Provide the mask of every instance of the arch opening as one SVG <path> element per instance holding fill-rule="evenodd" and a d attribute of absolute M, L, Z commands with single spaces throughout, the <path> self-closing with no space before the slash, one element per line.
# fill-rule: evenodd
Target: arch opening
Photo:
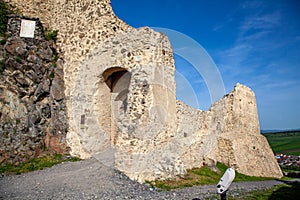
<path fill-rule="evenodd" d="M 117 135 L 118 129 L 117 125 L 124 113 L 126 113 L 127 109 L 128 99 L 129 88 L 131 79 L 131 73 L 126 70 L 126 69 L 119 67 L 115 67 L 107 69 L 103 72 L 102 76 L 107 87 L 106 91 L 109 98 L 106 98 L 103 100 L 110 101 L 105 103 L 109 108 L 110 112 L 108 116 L 110 123 L 110 129 L 106 130 L 110 132 L 111 144 L 114 145 L 116 144 Z"/>

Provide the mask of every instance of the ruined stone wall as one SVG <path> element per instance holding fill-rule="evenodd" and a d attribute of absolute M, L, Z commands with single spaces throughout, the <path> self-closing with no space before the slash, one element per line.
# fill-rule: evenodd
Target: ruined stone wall
<path fill-rule="evenodd" d="M 231 92 L 222 99 L 212 106 L 211 110 L 217 118 L 217 122 L 220 128 L 220 133 L 217 138 L 217 149 L 215 150 L 216 160 L 218 161 L 234 167 L 241 173 L 253 176 L 274 177 L 282 177 L 282 172 L 266 139 L 260 132 L 255 96 L 252 90 L 245 86 L 238 84 L 237 85 L 232 92 Z"/>
<path fill-rule="evenodd" d="M 272 151 L 265 137 L 260 134 L 255 95 L 252 90 L 245 86 L 237 83 L 234 90 L 212 105 L 208 111 L 196 111 L 181 104 L 177 104 L 179 117 L 177 119 L 183 119 L 178 122 L 178 134 L 182 135 L 182 132 L 192 133 L 196 134 L 188 141 L 191 142 L 181 146 L 187 151 L 182 155 L 182 159 L 184 166 L 188 169 L 205 165 L 211 165 L 217 162 L 223 163 L 229 166 L 234 166 L 236 170 L 242 173 L 253 176 L 274 177 L 282 177 L 282 174 Z"/>
<path fill-rule="evenodd" d="M 70 100 L 73 95 L 72 90 L 76 81 L 78 73 L 82 65 L 88 54 L 93 52 L 100 42 L 107 40 L 124 31 L 131 28 L 115 16 L 110 5 L 110 1 L 104 0 L 99 1 L 95 0 L 78 1 L 76 0 L 41 0 L 37 1 L 33 0 L 6 0 L 4 1 L 16 7 L 23 15 L 36 17 L 40 19 L 46 28 L 52 30 L 59 30 L 56 43 L 59 55 L 63 61 L 65 87 L 65 91 L 67 106 L 70 111 L 68 114 L 69 123 L 68 142 L 70 146 L 74 147 L 72 150 L 74 154 L 84 158 L 90 156 L 82 146 L 77 135 L 78 129 L 77 131 L 79 121 L 74 122 L 72 111 L 73 102 Z"/>
<path fill-rule="evenodd" d="M 47 152 L 63 153 L 67 152 L 66 143 L 66 134 L 67 130 L 66 111 L 63 88 L 64 88 L 63 75 L 63 71 L 62 67 L 56 59 L 56 53 L 54 41 L 47 41 L 44 37 L 43 27 L 37 18 L 27 18 L 17 15 L 11 15 L 8 20 L 7 37 L 1 38 L 0 53 L 1 68 L 0 75 L 0 163 L 4 162 L 19 163 Z M 35 38 L 22 38 L 19 36 L 22 18 L 36 21 Z"/>
<path fill-rule="evenodd" d="M 73 80 L 71 80 L 74 75 L 73 74 L 83 62 L 88 54 L 90 53 L 98 46 L 99 42 L 113 37 L 123 31 L 131 28 L 114 15 L 109 0 L 87 0 L 83 1 L 71 0 L 9 0 L 4 0 L 4 1 L 16 7 L 23 15 L 35 17 L 40 19 L 46 29 L 55 30 L 59 30 L 56 45 L 57 43 L 58 50 L 65 62 L 64 69 L 66 73 L 65 79 L 68 81 L 66 91 L 67 95 L 69 92 L 69 86 Z"/>
<path fill-rule="evenodd" d="M 177 133 L 175 137 L 176 143 L 181 145 L 177 149 L 180 153 L 179 152 L 180 159 L 184 164 L 184 169 L 190 169 L 203 166 L 204 165 L 208 165 L 209 160 L 207 159 L 205 160 L 206 156 L 205 155 L 208 147 L 203 142 L 206 137 L 210 133 L 208 129 L 208 123 L 205 112 L 200 110 L 196 110 L 184 104 L 183 102 L 177 101 L 177 122 L 176 120 L 177 128 Z"/>
<path fill-rule="evenodd" d="M 210 110 L 205 112 L 193 109 L 175 100 L 174 63 L 172 49 L 168 40 L 165 36 L 148 28 L 133 29 L 116 17 L 113 12 L 109 0 L 88 0 L 84 1 L 72 0 L 41 0 L 37 1 L 29 0 L 4 0 L 13 4 L 25 15 L 39 17 L 46 28 L 54 30 L 59 30 L 57 44 L 59 54 L 64 71 L 65 92 L 68 115 L 69 130 L 67 136 L 67 142 L 72 154 L 82 158 L 95 157 L 105 164 L 116 167 L 131 178 L 139 181 L 159 179 L 173 178 L 177 175 L 185 173 L 187 169 L 204 165 L 213 165 L 218 161 L 234 166 L 240 171 L 250 175 L 256 175 L 280 177 L 281 172 L 265 140 L 259 134 L 259 125 L 254 93 L 244 86 L 238 85 L 235 90 L 213 105 Z M 259 169 L 255 171 L 249 161 L 260 163 Z M 258 160 L 263 156 L 265 161 L 272 164 L 266 165 Z M 247 141 L 241 139 L 246 137 Z M 266 166 L 273 169 L 266 169 Z"/>
<path fill-rule="evenodd" d="M 118 147 L 116 161 L 118 168 L 132 174 L 132 178 L 143 177 L 143 173 L 151 174 L 153 180 L 153 168 L 150 164 L 150 159 L 161 161 L 161 156 L 153 156 L 156 149 L 149 145 L 149 152 L 140 163 L 149 162 L 149 166 L 137 170 L 133 165 L 132 169 L 128 167 L 136 158 L 129 153 L 140 155 L 150 141 L 155 146 L 175 134 L 176 103 L 175 99 L 174 64 L 171 47 L 166 37 L 147 28 L 136 30 L 128 26 L 115 16 L 108 1 L 67 1 L 60 0 L 56 1 L 11 1 L 24 15 L 39 17 L 48 29 L 59 29 L 57 44 L 60 55 L 64 62 L 64 78 L 66 85 L 65 93 L 67 100 L 69 131 L 67 137 L 68 144 L 71 148 L 71 153 L 82 158 L 87 158 L 108 148 L 113 144 L 113 148 Z M 131 73 L 131 81 L 128 96 L 128 102 L 125 114 L 120 112 L 118 118 L 112 120 L 111 98 L 110 90 L 106 85 L 103 73 L 112 68 L 122 68 Z M 114 128 L 117 135 L 110 132 Z M 175 165 L 173 160 L 170 165 Z"/>
<path fill-rule="evenodd" d="M 157 106 L 163 106 L 158 109 L 170 110 L 170 113 L 165 112 L 167 120 L 171 119 L 175 117 L 175 85 L 173 77 L 174 73 L 173 60 L 168 59 L 172 53 L 170 45 L 164 36 L 148 28 L 143 28 L 136 30 L 131 30 L 117 36 L 111 40 L 106 41 L 105 44 L 99 42 L 99 46 L 83 64 L 79 72 L 73 90 L 73 94 L 70 100 L 72 104 L 71 114 L 75 122 L 79 122 L 81 115 L 85 115 L 86 121 L 84 129 L 78 129 L 80 136 L 82 141 L 91 140 L 91 137 L 95 137 L 93 140 L 97 146 L 98 150 L 94 149 L 88 151 L 93 152 L 100 151 L 102 148 L 110 145 L 111 136 L 109 132 L 111 120 L 111 109 L 110 90 L 105 82 L 106 76 L 104 75 L 107 70 L 121 68 L 128 71 L 131 75 L 130 87 L 128 88 L 127 101 L 125 112 L 120 113 L 115 123 L 119 132 L 116 138 L 116 144 L 120 146 L 126 145 L 120 144 L 124 140 L 129 141 L 133 138 L 140 138 L 153 137 L 161 131 L 169 127 L 161 127 L 162 130 L 156 130 L 157 126 L 153 124 L 151 117 L 157 114 Z M 154 93 L 157 92 L 160 87 L 162 91 L 163 100 L 156 97 Z M 173 106 L 173 112 L 168 108 Z M 103 110 L 109 110 L 108 114 Z M 157 43 L 162 44 L 157 47 Z M 172 123 L 167 121 L 167 125 Z M 100 134 L 105 138 L 99 137 Z M 74 149 L 78 145 L 74 145 Z"/>

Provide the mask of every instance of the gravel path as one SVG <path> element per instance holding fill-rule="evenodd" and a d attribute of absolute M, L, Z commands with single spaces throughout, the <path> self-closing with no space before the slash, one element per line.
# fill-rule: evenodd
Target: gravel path
<path fill-rule="evenodd" d="M 159 191 L 152 188 L 147 185 L 137 183 L 131 180 L 121 173 L 105 166 L 95 159 L 87 159 L 89 160 L 67 163 L 63 163 L 44 170 L 32 172 L 20 175 L 8 176 L 0 176 L 0 199 L 121 199 L 181 199 L 205 199 L 210 198 L 215 199 L 219 199 L 216 193 L 216 185 L 197 186 L 169 191 Z M 271 181 L 251 182 L 243 182 L 233 183 L 230 189 L 230 193 L 234 195 L 253 190 L 272 187 L 282 183 L 278 181 L 272 180 Z"/>

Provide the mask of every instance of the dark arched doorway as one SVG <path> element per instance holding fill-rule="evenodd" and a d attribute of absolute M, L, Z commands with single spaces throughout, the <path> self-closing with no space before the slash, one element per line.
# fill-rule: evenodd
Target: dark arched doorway
<path fill-rule="evenodd" d="M 110 105 L 110 136 L 112 144 L 116 144 L 116 140 L 118 128 L 117 127 L 117 123 L 126 111 L 127 109 L 127 105 L 129 88 L 131 79 L 131 73 L 126 70 L 126 69 L 119 67 L 114 67 L 106 70 L 102 74 L 104 81 L 110 92 L 110 98 L 106 99 L 110 101 L 110 103 L 106 105 Z"/>

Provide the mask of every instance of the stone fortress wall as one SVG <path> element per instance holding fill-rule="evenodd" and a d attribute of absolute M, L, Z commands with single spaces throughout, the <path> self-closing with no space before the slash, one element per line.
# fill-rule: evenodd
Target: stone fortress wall
<path fill-rule="evenodd" d="M 64 71 L 65 91 L 68 114 L 69 130 L 67 136 L 67 142 L 71 150 L 71 154 L 86 158 L 94 156 L 106 164 L 113 165 L 131 178 L 139 181 L 171 178 L 184 173 L 188 169 L 205 165 L 214 165 L 217 161 L 234 166 L 239 172 L 255 176 L 281 177 L 282 173 L 265 138 L 260 133 L 255 96 L 251 90 L 243 85 L 237 84 L 234 90 L 217 102 L 207 112 L 193 109 L 175 99 L 174 62 L 171 46 L 167 37 L 146 27 L 137 29 L 132 28 L 116 17 L 113 12 L 109 0 L 88 0 L 84 1 L 72 0 L 4 0 L 16 6 L 22 14 L 27 16 L 38 17 L 46 28 L 53 30 L 59 30 L 57 45 Z"/>
<path fill-rule="evenodd" d="M 30 159 L 45 154 L 45 150 L 54 151 L 57 153 L 62 153 L 67 152 L 65 138 L 68 128 L 68 123 L 66 117 L 66 109 L 64 92 L 63 67 L 56 60 L 55 42 L 44 37 L 42 24 L 35 18 L 26 18 L 26 20 L 35 21 L 34 39 L 21 37 L 19 35 L 21 27 L 21 21 L 25 17 L 17 15 L 10 15 L 8 19 L 6 37 L 0 36 L 0 104 L 0 164 L 9 162 L 15 164 L 21 162 L 25 162 Z"/>

